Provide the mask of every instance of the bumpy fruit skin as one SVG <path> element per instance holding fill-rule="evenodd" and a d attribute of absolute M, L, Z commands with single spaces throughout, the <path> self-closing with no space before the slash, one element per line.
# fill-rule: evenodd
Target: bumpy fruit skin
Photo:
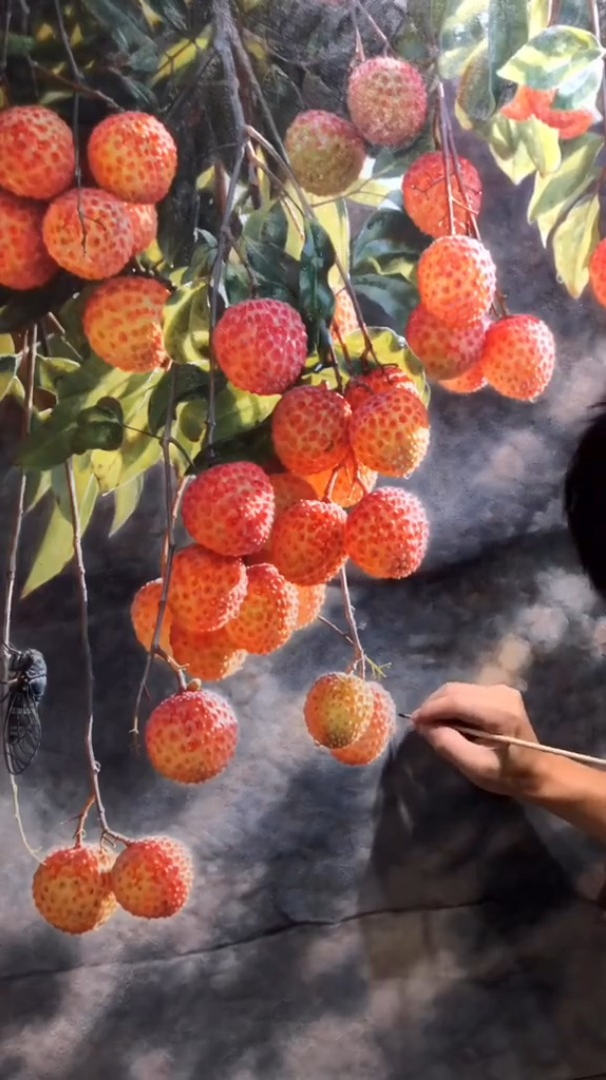
<path fill-rule="evenodd" d="M 322 584 L 315 586 L 294 586 L 297 590 L 299 602 L 297 624 L 295 628 L 298 631 L 306 628 L 313 624 L 320 614 L 324 606 L 326 599 L 326 585 Z"/>
<path fill-rule="evenodd" d="M 129 203 L 125 202 L 124 207 L 131 223 L 133 235 L 132 258 L 141 254 L 157 239 L 158 217 L 156 208 L 153 204 L 135 203 Z"/>
<path fill-rule="evenodd" d="M 53 111 L 41 105 L 16 106 L 0 111 L 0 187 L 15 195 L 40 200 L 50 200 L 64 192 L 73 181 L 75 173 L 75 149 L 72 133 L 68 125 Z"/>
<path fill-rule="evenodd" d="M 512 101 L 501 109 L 502 115 L 512 120 L 523 121 L 533 116 L 559 131 L 560 139 L 565 141 L 576 138 L 584 134 L 595 124 L 598 117 L 596 113 L 589 110 L 561 110 L 552 108 L 552 104 L 556 96 L 557 90 L 546 91 L 536 90 L 520 85 Z"/>
<path fill-rule="evenodd" d="M 346 558 L 344 540 L 347 516 L 344 510 L 335 504 L 307 500 L 296 504 L 282 514 L 275 524 L 271 544 L 271 560 L 286 580 L 299 585 L 314 585 L 325 584 L 335 576 L 344 564 Z"/>
<path fill-rule="evenodd" d="M 304 367 L 308 351 L 307 332 L 299 313 L 289 305 L 279 300 L 263 299 L 251 299 L 228 308 L 217 325 L 214 337 L 215 354 L 218 365 L 233 385 L 243 390 L 263 396 L 282 394 L 297 381 Z"/>
<path fill-rule="evenodd" d="M 57 265 L 48 253 L 42 239 L 42 225 L 45 209 L 40 203 L 18 198 L 0 191 L 0 285 L 16 290 L 28 290 L 42 286 L 51 279 L 58 269 Z"/>
<path fill-rule="evenodd" d="M 430 436 L 429 413 L 417 395 L 405 388 L 378 395 L 353 413 L 350 431 L 351 446 L 358 462 L 384 476 L 403 478 L 410 476 L 424 460 L 429 446 Z"/>
<path fill-rule="evenodd" d="M 493 302 L 496 288 L 496 269 L 489 251 L 475 238 L 457 236 L 439 238 L 423 253 L 418 265 L 418 286 L 422 304 L 438 320 L 453 328 L 460 328 L 480 320 L 487 315 Z"/>
<path fill-rule="evenodd" d="M 362 170 L 366 157 L 365 144 L 354 125 L 332 113 L 320 110 L 311 110 L 299 114 L 288 129 L 285 143 L 292 170 L 304 189 L 317 196 L 334 197 L 342 194 L 356 181 Z"/>
<path fill-rule="evenodd" d="M 179 551 L 174 558 L 169 594 L 169 606 L 175 622 L 194 633 L 207 632 L 219 629 L 236 616 L 246 594 L 247 582 L 245 566 L 241 560 L 219 555 L 194 544 Z"/>
<path fill-rule="evenodd" d="M 396 727 L 396 709 L 394 701 L 390 694 L 378 683 L 370 682 L 374 700 L 374 706 L 370 723 L 362 736 L 349 746 L 342 749 L 332 751 L 332 756 L 342 764 L 354 767 L 362 767 L 370 765 L 376 761 L 383 755 L 395 733 Z"/>
<path fill-rule="evenodd" d="M 111 277 L 119 273 L 130 259 L 133 246 L 133 236 L 131 223 L 122 201 L 108 193 L 89 188 L 70 189 L 51 203 L 46 212 L 43 222 L 43 239 L 49 253 L 58 264 L 70 273 L 87 280 L 99 280 Z"/>
<path fill-rule="evenodd" d="M 224 628 L 234 646 L 254 655 L 267 655 L 274 652 L 287 643 L 296 629 L 299 603 L 296 586 L 288 582 L 274 566 L 266 563 L 250 566 L 247 571 L 248 581 L 247 594 L 237 616 Z"/>
<path fill-rule="evenodd" d="M 367 729 L 371 720 L 374 708 L 374 694 L 370 684 L 352 674 L 330 673 L 319 678 L 312 686 L 307 696 L 304 712 L 306 725 L 310 734 L 316 743 L 332 750 L 348 747 L 363 735 Z"/>
<path fill-rule="evenodd" d="M 398 388 L 407 388 L 410 392 L 417 393 L 416 385 L 408 374 L 395 366 L 380 366 L 363 375 L 356 377 L 350 381 L 345 390 L 345 399 L 354 412 L 374 397 Z"/>
<path fill-rule="evenodd" d="M 172 917 L 183 909 L 189 898 L 193 882 L 193 866 L 190 853 L 184 845 L 168 837 L 156 837 L 130 843 L 118 857 L 112 871 L 112 882 L 117 901 L 123 909 L 135 916 L 150 919 Z"/>
<path fill-rule="evenodd" d="M 275 500 L 273 488 L 269 478 L 259 466 L 248 462 L 237 462 L 213 467 L 199 475 L 187 488 L 183 501 L 182 515 L 184 526 L 195 541 L 220 555 L 238 556 L 250 555 L 261 549 L 269 538 L 275 514 Z"/>
<path fill-rule="evenodd" d="M 161 703 L 150 716 L 145 732 L 146 747 L 151 764 L 163 777 L 182 784 L 196 784 L 208 781 L 223 772 L 235 754 L 239 737 L 238 721 L 230 705 L 223 697 L 209 690 L 198 690 L 179 693 Z"/>
<path fill-rule="evenodd" d="M 414 162 L 404 177 L 402 185 L 404 206 L 409 216 L 419 229 L 435 238 L 450 235 L 450 226 L 446 179 L 442 152 L 432 152 L 423 155 Z M 468 231 L 470 217 L 475 218 L 480 212 L 482 201 L 482 183 L 476 168 L 468 159 L 460 158 L 459 163 L 463 190 L 452 165 L 450 171 L 453 210 L 454 230 L 455 234 L 464 234 Z"/>
<path fill-rule="evenodd" d="M 344 341 L 348 336 L 360 330 L 360 325 L 353 302 L 346 288 L 343 288 L 336 293 L 335 300 L 335 310 L 331 327 L 331 331 L 340 341 Z"/>
<path fill-rule="evenodd" d="M 136 594 L 131 606 L 131 619 L 137 639 L 144 648 L 149 651 L 152 646 L 163 587 L 162 578 L 143 585 Z M 163 619 L 159 644 L 163 651 L 170 655 L 171 651 L 170 639 L 172 624 L 172 616 L 170 611 L 167 607 Z"/>
<path fill-rule="evenodd" d="M 409 144 L 418 136 L 426 121 L 428 106 L 426 87 L 422 77 L 417 69 L 405 61 L 388 57 L 378 57 L 365 61 L 356 68 L 350 77 L 347 95 L 349 111 L 354 124 L 368 142 L 374 145 L 393 148 Z"/>
<path fill-rule="evenodd" d="M 517 315 L 505 318 L 491 326 L 487 333 L 482 358 L 482 366 L 485 377 L 490 385 L 502 395 L 520 401 L 534 402 L 547 387 L 553 375 L 556 358 L 555 340 L 548 326 L 540 319 L 527 315 Z"/>
<path fill-rule="evenodd" d="M 445 380 L 441 382 L 441 386 L 449 392 L 462 395 L 473 394 L 486 387 L 488 384 L 484 374 L 482 363 L 480 362 L 457 378 L 450 380 Z"/>
<path fill-rule="evenodd" d="M 116 910 L 117 904 L 112 889 L 111 870 L 116 855 L 85 845 L 51 852 L 36 870 L 33 881 L 33 897 L 36 908 L 43 919 L 53 927 L 66 933 L 77 935 L 97 929 L 106 922 Z"/>
<path fill-rule="evenodd" d="M 275 501 L 275 515 L 276 519 L 287 509 L 295 503 L 304 499 L 316 499 L 316 494 L 314 489 L 304 478 L 288 472 L 272 474 L 269 479 L 274 491 Z"/>
<path fill-rule="evenodd" d="M 289 391 L 277 405 L 272 418 L 272 433 L 275 452 L 285 467 L 295 474 L 305 477 L 338 466 L 344 459 L 349 449 L 348 432 L 351 409 L 342 396 L 324 387 L 302 386 Z"/>
<path fill-rule="evenodd" d="M 247 658 L 246 652 L 234 646 L 225 628 L 205 633 L 193 634 L 174 622 L 171 629 L 170 642 L 172 655 L 177 663 L 188 670 L 191 677 L 207 682 L 221 681 L 231 676 L 241 669 Z"/>
<path fill-rule="evenodd" d="M 374 489 L 378 478 L 376 472 L 368 468 L 356 460 L 354 454 L 350 451 L 342 463 L 334 469 L 330 469 L 306 478 L 308 483 L 314 490 L 316 497 L 322 500 L 327 499 L 346 509 L 355 505 L 368 493 Z"/>
<path fill-rule="evenodd" d="M 175 175 L 177 166 L 177 149 L 173 137 L 164 125 L 153 116 L 138 112 L 126 112 L 108 117 L 94 128 L 88 144 L 88 164 L 95 181 L 100 187 L 126 201 L 138 203 L 158 203 L 167 195 Z"/>
<path fill-rule="evenodd" d="M 602 239 L 593 252 L 590 260 L 589 271 L 590 282 L 593 293 L 596 299 L 602 306 L 606 306 L 606 239 Z"/>
<path fill-rule="evenodd" d="M 405 334 L 409 346 L 424 366 L 427 377 L 431 380 L 438 381 L 457 378 L 476 365 L 481 359 L 485 339 L 490 320 L 485 318 L 461 328 L 449 327 L 440 322 L 425 309 L 423 305 L 419 305 L 410 315 Z"/>
<path fill-rule="evenodd" d="M 96 288 L 86 305 L 83 318 L 83 329 L 92 348 L 107 364 L 125 371 L 143 373 L 155 370 L 169 362 L 164 345 L 162 318 L 164 306 L 169 297 L 169 290 L 157 280 L 140 277 L 119 277 L 106 282 Z"/>
<path fill-rule="evenodd" d="M 408 492 L 393 488 L 383 488 L 367 496 L 351 513 L 347 521 L 345 539 L 347 553 L 356 565 L 371 577 L 382 579 L 402 579 L 408 577 L 420 568 L 427 549 L 429 538 L 429 524 L 423 507 L 417 497 Z"/>

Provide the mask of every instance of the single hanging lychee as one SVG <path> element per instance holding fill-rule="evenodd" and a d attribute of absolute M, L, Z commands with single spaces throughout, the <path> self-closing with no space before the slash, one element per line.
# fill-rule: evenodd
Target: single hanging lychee
<path fill-rule="evenodd" d="M 411 144 L 417 137 L 426 123 L 428 108 L 427 92 L 424 81 L 419 71 L 406 61 L 390 57 L 375 57 L 360 64 L 353 72 L 349 80 L 347 98 L 350 115 L 354 124 L 369 143 L 377 146 L 394 148 Z"/>
<path fill-rule="evenodd" d="M 359 177 L 366 158 L 365 144 L 353 124 L 332 113 L 320 110 L 311 110 L 298 115 L 287 131 L 285 143 L 292 170 L 303 188 L 314 195 L 326 197 L 336 197 L 346 191 Z"/>

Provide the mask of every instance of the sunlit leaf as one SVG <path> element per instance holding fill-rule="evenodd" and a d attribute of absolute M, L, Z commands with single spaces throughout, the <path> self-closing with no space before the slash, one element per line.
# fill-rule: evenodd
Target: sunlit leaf
<path fill-rule="evenodd" d="M 22 597 L 26 597 L 59 574 L 73 558 L 73 524 L 59 504 L 55 504 L 22 592 Z M 89 463 L 82 458 L 73 460 L 74 477 L 76 496 L 82 533 L 86 531 L 93 512 L 98 493 L 97 482 L 90 469 Z"/>
<path fill-rule="evenodd" d="M 561 161 L 561 152 L 558 131 L 544 123 L 535 116 L 531 116 L 528 120 L 518 124 L 520 137 L 526 148 L 529 156 L 541 176 L 555 173 L 559 168 Z"/>
<path fill-rule="evenodd" d="M 581 139 L 575 140 L 567 145 L 559 169 L 554 175 L 545 177 L 537 176 L 528 208 L 528 222 L 536 221 L 544 244 L 551 231 L 567 210 L 587 189 L 598 177 L 599 171 L 595 164 L 596 159 L 602 148 L 602 139 L 598 136 L 589 134 Z"/>
<path fill-rule="evenodd" d="M 581 296 L 589 280 L 589 264 L 591 255 L 600 240 L 599 222 L 600 212 L 599 197 L 595 194 L 586 197 L 574 205 L 565 218 L 558 226 L 553 235 L 553 247 L 556 270 L 571 296 L 576 299 Z"/>
<path fill-rule="evenodd" d="M 520 123 L 510 120 L 501 114 L 497 114 L 492 122 L 490 130 L 489 147 L 492 155 L 498 165 L 515 185 L 536 171 L 536 166 L 528 151 L 526 143 L 522 137 Z"/>
<path fill-rule="evenodd" d="M 554 90 L 562 83 L 574 77 L 595 61 L 600 61 L 604 55 L 604 51 L 595 36 L 590 32 L 573 27 L 560 25 L 549 27 L 523 46 L 498 72 L 501 77 L 520 85 L 525 85 L 538 90 Z"/>
<path fill-rule="evenodd" d="M 19 357 L 12 355 L 2 355 L 0 358 L 0 400 L 2 400 L 9 390 L 17 371 L 19 363 Z"/>
<path fill-rule="evenodd" d="M 133 479 L 117 488 L 114 493 L 114 514 L 109 533 L 110 537 L 115 535 L 131 517 L 138 506 L 144 487 L 144 476 L 138 475 Z"/>
<path fill-rule="evenodd" d="M 216 422 L 214 432 L 214 442 L 218 444 L 240 434 L 251 430 L 263 423 L 272 412 L 280 399 L 279 396 L 265 396 L 261 397 L 237 389 L 229 385 L 223 389 L 217 397 L 216 404 Z"/>

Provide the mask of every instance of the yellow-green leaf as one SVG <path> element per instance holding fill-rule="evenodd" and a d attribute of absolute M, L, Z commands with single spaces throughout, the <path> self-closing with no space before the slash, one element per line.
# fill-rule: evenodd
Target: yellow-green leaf
<path fill-rule="evenodd" d="M 576 299 L 581 296 L 589 280 L 589 263 L 591 255 L 600 239 L 599 227 L 600 205 L 598 195 L 592 195 L 584 198 L 574 206 L 555 231 L 553 237 L 553 244 L 555 264 L 559 278 L 563 281 L 571 296 Z"/>
<path fill-rule="evenodd" d="M 543 176 L 556 172 L 561 162 L 561 156 L 559 136 L 557 129 L 549 126 L 533 115 L 527 120 L 519 123 L 519 130 L 521 139 L 527 150 L 530 158 L 536 167 L 537 171 Z"/>
<path fill-rule="evenodd" d="M 524 179 L 536 171 L 536 167 L 521 136 L 519 123 L 509 120 L 501 114 L 496 115 L 491 125 L 489 139 L 489 145 L 492 156 L 498 165 L 514 184 L 518 184 Z"/>
<path fill-rule="evenodd" d="M 548 27 L 520 48 L 514 56 L 497 72 L 504 79 L 539 90 L 553 90 L 565 81 L 572 79 L 594 62 L 599 61 L 604 57 L 604 51 L 594 34 L 576 27 L 559 25 Z"/>
<path fill-rule="evenodd" d="M 528 222 L 537 222 L 543 243 L 546 244 L 549 234 L 568 209 L 587 189 L 597 178 L 599 171 L 594 163 L 603 146 L 603 142 L 600 136 L 589 134 L 581 139 L 571 142 L 562 156 L 561 165 L 556 173 L 545 177 L 537 176 L 528 208 Z"/>
<path fill-rule="evenodd" d="M 132 516 L 139 502 L 144 486 L 144 477 L 140 475 L 117 488 L 114 493 L 114 514 L 109 536 L 115 535 Z"/>
<path fill-rule="evenodd" d="M 73 525 L 60 505 L 56 503 L 36 555 L 22 592 L 23 599 L 59 574 L 71 560 L 73 556 Z M 82 532 L 84 533 L 91 519 L 98 493 L 98 486 L 95 478 L 91 473 L 87 458 L 86 464 L 74 457 L 73 463 L 76 494 Z"/>

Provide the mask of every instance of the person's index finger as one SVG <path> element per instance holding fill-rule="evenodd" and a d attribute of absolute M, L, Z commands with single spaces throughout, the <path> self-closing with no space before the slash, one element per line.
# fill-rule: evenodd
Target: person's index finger
<path fill-rule="evenodd" d="M 414 715 L 413 722 L 417 725 L 442 724 L 446 725 L 458 722 L 467 723 L 484 731 L 498 732 L 502 726 L 499 713 L 492 709 L 484 688 L 462 684 L 453 684 L 428 699 Z"/>

